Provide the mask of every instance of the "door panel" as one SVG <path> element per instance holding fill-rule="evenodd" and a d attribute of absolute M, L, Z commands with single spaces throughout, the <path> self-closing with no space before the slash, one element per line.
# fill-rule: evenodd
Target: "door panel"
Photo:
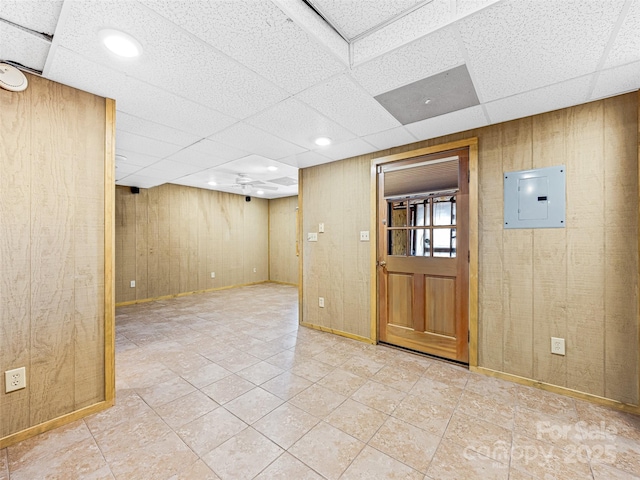
<path fill-rule="evenodd" d="M 468 323 L 469 299 L 468 274 L 468 149 L 463 149 L 386 164 L 378 175 L 378 225 L 379 253 L 378 285 L 379 337 L 381 341 L 463 362 L 468 362 Z M 448 189 L 444 192 L 415 192 L 420 185 L 441 185 Z M 393 197 L 384 198 L 386 174 L 393 175 Z M 401 178 L 412 179 L 408 188 L 413 190 L 403 197 Z M 436 178 L 415 179 L 416 176 L 438 175 L 446 171 L 446 178 L 440 180 Z M 451 165 L 458 169 L 457 183 L 451 176 Z M 430 168 L 432 161 L 435 168 Z"/>

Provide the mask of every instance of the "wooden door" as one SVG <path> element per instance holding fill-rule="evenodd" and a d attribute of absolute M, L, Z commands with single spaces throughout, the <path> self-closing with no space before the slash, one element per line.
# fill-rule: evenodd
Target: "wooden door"
<path fill-rule="evenodd" d="M 469 192 L 468 148 L 393 162 L 378 168 L 378 275 L 379 337 L 380 341 L 461 362 L 468 363 L 469 327 L 469 228 L 468 224 Z"/>

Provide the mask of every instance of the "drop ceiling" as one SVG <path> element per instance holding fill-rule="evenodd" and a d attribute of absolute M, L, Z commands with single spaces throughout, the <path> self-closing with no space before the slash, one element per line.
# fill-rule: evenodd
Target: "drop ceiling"
<path fill-rule="evenodd" d="M 297 169 L 595 100 L 640 88 L 640 3 L 636 0 L 312 0 L 80 0 L 0 0 L 0 60 L 12 61 L 38 71 L 46 78 L 117 100 L 116 184 L 148 188 L 169 182 L 242 194 L 233 184 L 241 172 L 257 183 L 268 187 L 260 197 L 273 198 L 297 194 Z M 413 118 L 400 122 L 377 98 L 418 85 L 435 98 L 412 108 Z M 100 43 L 98 31 L 112 27 L 128 33 L 143 45 L 142 57 L 126 60 L 115 58 Z M 437 99 L 456 96 L 456 88 L 444 92 L 439 77 L 465 70 L 478 101 L 448 108 Z M 334 142 L 328 147 L 318 147 L 313 140 L 326 135 Z"/>

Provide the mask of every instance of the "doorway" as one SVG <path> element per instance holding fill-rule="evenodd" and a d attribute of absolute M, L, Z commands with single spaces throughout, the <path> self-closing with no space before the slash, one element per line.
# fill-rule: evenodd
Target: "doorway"
<path fill-rule="evenodd" d="M 379 341 L 467 364 L 470 362 L 470 200 L 470 146 L 407 157 L 377 165 L 377 279 L 378 335 Z"/>

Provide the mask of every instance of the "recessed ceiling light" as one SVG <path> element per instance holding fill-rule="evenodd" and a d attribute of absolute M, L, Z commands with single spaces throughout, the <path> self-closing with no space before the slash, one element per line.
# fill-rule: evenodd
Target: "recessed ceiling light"
<path fill-rule="evenodd" d="M 208 184 L 209 185 L 213 186 L 217 185 L 217 182 L 213 181 L 209 181 Z"/>
<path fill-rule="evenodd" d="M 327 146 L 331 144 L 331 139 L 327 137 L 319 137 L 315 140 L 315 144 L 319 146 Z"/>
<path fill-rule="evenodd" d="M 274 166 L 268 166 L 267 169 L 269 171 L 277 171 L 278 169 L 278 167 Z"/>
<path fill-rule="evenodd" d="M 140 43 L 128 34 L 112 29 L 104 29 L 99 32 L 99 35 L 104 45 L 113 53 L 119 56 L 127 58 L 131 58 L 139 56 L 142 54 L 142 47 Z"/>
<path fill-rule="evenodd" d="M 264 193 L 264 191 L 260 190 L 259 189 L 256 193 L 256 194 L 261 195 L 265 194 Z"/>

